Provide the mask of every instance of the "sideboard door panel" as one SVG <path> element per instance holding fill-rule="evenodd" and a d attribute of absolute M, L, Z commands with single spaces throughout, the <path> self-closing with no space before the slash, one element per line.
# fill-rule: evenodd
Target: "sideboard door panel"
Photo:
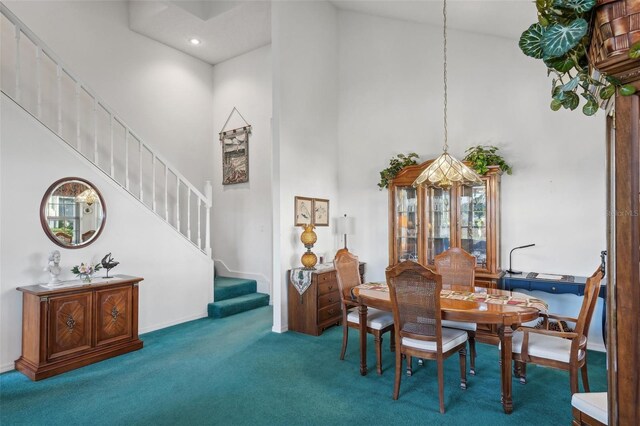
<path fill-rule="evenodd" d="M 114 342 L 114 341 L 131 338 L 132 334 L 132 288 L 129 286 L 119 288 L 96 291 L 97 322 L 96 329 L 96 345 L 100 345 Z"/>
<path fill-rule="evenodd" d="M 50 360 L 85 350 L 91 347 L 92 340 L 91 331 L 92 292 L 86 292 L 82 293 L 53 297 L 49 298 L 49 335 L 47 347 L 47 359 Z"/>

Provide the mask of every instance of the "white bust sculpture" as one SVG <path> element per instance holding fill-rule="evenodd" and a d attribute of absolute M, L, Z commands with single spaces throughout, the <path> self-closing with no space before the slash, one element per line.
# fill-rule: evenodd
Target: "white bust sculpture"
<path fill-rule="evenodd" d="M 50 273 L 50 279 L 48 285 L 51 286 L 57 285 L 61 282 L 58 277 L 61 272 L 61 268 L 59 265 L 61 256 L 59 250 L 54 250 L 50 252 L 48 259 L 49 260 L 48 265 L 43 269 Z"/>

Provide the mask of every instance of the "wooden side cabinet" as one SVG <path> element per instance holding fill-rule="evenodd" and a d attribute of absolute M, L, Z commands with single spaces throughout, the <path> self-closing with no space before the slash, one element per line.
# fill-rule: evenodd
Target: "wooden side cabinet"
<path fill-rule="evenodd" d="M 71 281 L 62 286 L 50 288 L 39 285 L 18 288 L 23 294 L 22 355 L 15 363 L 15 368 L 34 380 L 39 380 L 115 356 L 143 348 L 143 343 L 138 337 L 138 284 L 143 278 L 120 275 L 110 279 L 96 279 L 93 283 L 85 284 L 79 281 Z"/>
<path fill-rule="evenodd" d="M 340 323 L 342 318 L 341 302 L 335 269 L 332 267 L 315 270 L 312 274 L 312 284 L 301 296 L 289 279 L 288 290 L 288 330 L 318 336 L 327 328 Z M 364 279 L 365 263 L 360 263 L 360 274 L 363 281 Z M 288 271 L 288 277 L 290 277 L 290 271 Z"/>

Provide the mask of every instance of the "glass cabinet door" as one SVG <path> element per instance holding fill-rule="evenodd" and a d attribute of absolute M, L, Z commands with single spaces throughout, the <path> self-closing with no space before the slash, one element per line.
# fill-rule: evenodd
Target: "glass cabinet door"
<path fill-rule="evenodd" d="M 451 216 L 451 200 L 450 191 L 437 188 L 430 187 L 425 189 L 427 194 L 426 200 L 427 232 L 427 263 L 431 265 L 434 264 L 435 256 L 447 250 L 450 246 L 451 228 L 450 224 Z"/>
<path fill-rule="evenodd" d="M 460 207 L 459 230 L 460 247 L 477 258 L 477 268 L 487 269 L 487 193 L 486 184 L 477 186 L 469 186 L 463 185 L 459 187 L 460 195 L 459 199 Z"/>
<path fill-rule="evenodd" d="M 396 187 L 395 214 L 395 226 L 396 230 L 395 235 L 396 253 L 397 257 L 396 261 L 399 262 L 406 260 L 418 261 L 418 223 L 417 190 L 411 186 L 401 186 Z"/>

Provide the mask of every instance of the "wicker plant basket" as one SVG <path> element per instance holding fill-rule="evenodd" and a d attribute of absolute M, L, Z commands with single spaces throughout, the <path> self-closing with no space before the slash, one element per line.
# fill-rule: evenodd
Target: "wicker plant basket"
<path fill-rule="evenodd" d="M 630 46 L 640 41 L 640 0 L 598 0 L 595 11 L 592 29 L 593 33 L 589 53 L 590 64 L 601 72 L 620 78 L 624 82 L 640 79 L 640 60 L 628 58 L 628 51 Z"/>

